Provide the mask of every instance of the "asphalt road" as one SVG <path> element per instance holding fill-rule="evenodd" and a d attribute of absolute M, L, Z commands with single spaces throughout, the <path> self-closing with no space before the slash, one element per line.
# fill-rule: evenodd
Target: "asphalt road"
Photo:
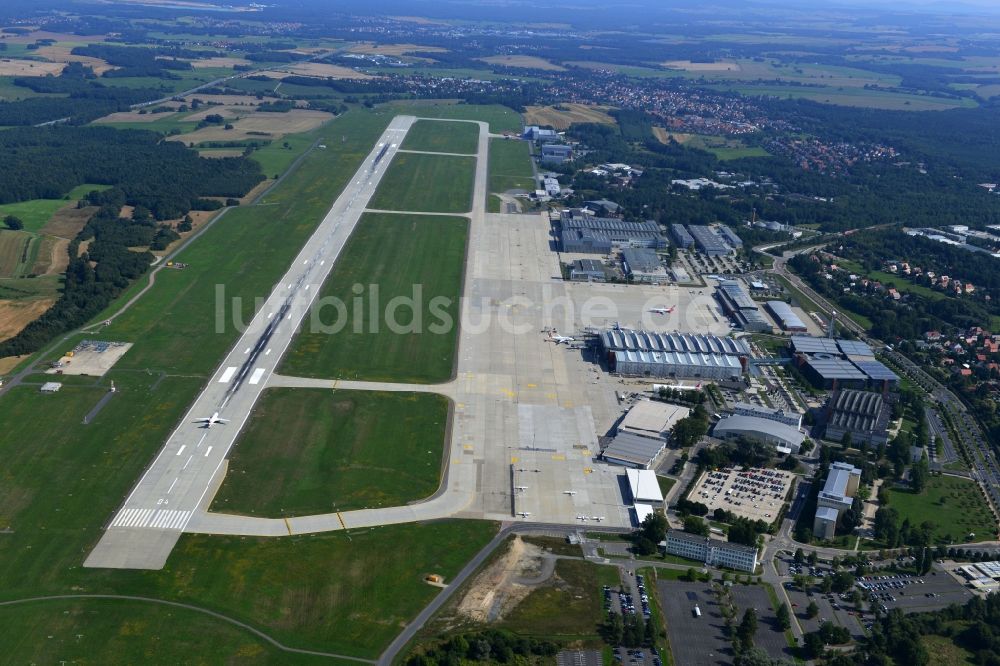
<path fill-rule="evenodd" d="M 357 223 L 389 163 L 415 119 L 411 116 L 396 116 L 358 170 L 218 369 L 108 525 L 106 532 L 85 562 L 86 567 L 159 569 L 196 511 L 212 499 L 209 490 L 215 488 L 229 451 L 264 388 Z M 230 422 L 206 428 L 195 420 L 216 414 Z"/>

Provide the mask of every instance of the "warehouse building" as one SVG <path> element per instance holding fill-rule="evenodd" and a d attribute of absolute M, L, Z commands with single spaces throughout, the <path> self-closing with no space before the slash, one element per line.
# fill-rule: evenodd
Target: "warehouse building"
<path fill-rule="evenodd" d="M 542 163 L 549 164 L 560 164 L 569 161 L 573 159 L 573 152 L 572 147 L 567 145 L 554 143 L 546 143 L 541 146 L 539 159 Z"/>
<path fill-rule="evenodd" d="M 819 493 L 816 513 L 814 521 L 813 532 L 814 536 L 821 539 L 832 539 L 835 535 L 836 525 L 841 512 L 850 509 L 860 481 L 861 470 L 845 462 L 835 462 L 831 466 L 823 488 Z"/>
<path fill-rule="evenodd" d="M 745 290 L 743 283 L 737 280 L 721 280 L 717 288 L 716 295 L 720 302 L 725 313 L 734 319 L 744 330 L 752 332 L 772 332 L 773 328 L 770 323 L 760 311 L 756 303 Z"/>
<path fill-rule="evenodd" d="M 846 433 L 850 433 L 852 442 L 856 445 L 864 443 L 870 446 L 875 447 L 888 442 L 888 426 L 890 418 L 890 410 L 879 393 L 844 389 L 831 396 L 827 406 L 826 439 L 839 442 L 843 439 Z"/>
<path fill-rule="evenodd" d="M 743 247 L 743 240 L 736 234 L 734 230 L 729 227 L 724 225 L 717 226 L 717 228 L 720 235 L 731 248 L 737 249 Z"/>
<path fill-rule="evenodd" d="M 527 126 L 523 132 L 522 137 L 527 140 L 541 143 L 558 141 L 562 138 L 554 129 L 544 129 L 537 126 Z"/>
<path fill-rule="evenodd" d="M 682 249 L 688 249 L 694 245 L 694 239 L 683 225 L 678 223 L 671 224 L 671 232 L 678 247 Z"/>
<path fill-rule="evenodd" d="M 600 456 L 608 463 L 639 469 L 649 469 L 665 449 L 666 444 L 665 440 L 646 437 L 628 432 L 618 432 Z"/>
<path fill-rule="evenodd" d="M 609 254 L 613 248 L 637 247 L 655 249 L 666 248 L 667 240 L 655 221 L 635 221 L 631 222 L 613 218 L 596 217 L 580 209 L 572 209 L 562 212 L 560 219 L 560 244 L 563 252 L 571 252 Z"/>
<path fill-rule="evenodd" d="M 741 438 L 775 446 L 777 451 L 783 454 L 799 452 L 806 435 L 797 428 L 772 420 L 755 416 L 735 415 L 721 418 L 714 427 L 713 436 L 719 439 L 728 440 Z"/>
<path fill-rule="evenodd" d="M 706 563 L 713 566 L 718 566 L 751 573 L 757 570 L 758 562 L 758 548 L 687 533 L 680 530 L 670 529 L 666 534 L 666 553 Z"/>
<path fill-rule="evenodd" d="M 662 504 L 664 500 L 655 472 L 647 469 L 626 469 L 626 475 L 633 503 Z"/>
<path fill-rule="evenodd" d="M 601 334 L 600 343 L 611 371 L 626 376 L 641 376 L 663 378 L 697 378 L 721 381 L 737 379 L 745 373 L 750 353 L 746 343 L 741 340 L 705 335 L 662 334 L 642 331 L 610 330 Z"/>
<path fill-rule="evenodd" d="M 793 427 L 797 429 L 801 428 L 802 415 L 794 412 L 785 412 L 784 410 L 760 406 L 747 403 L 737 403 L 732 407 L 732 412 L 737 415 L 748 416 L 759 418 L 767 419 Z"/>
<path fill-rule="evenodd" d="M 621 213 L 621 209 L 620 205 L 607 199 L 601 199 L 599 200 L 592 200 L 584 202 L 585 207 L 595 215 L 601 217 L 620 217 Z"/>
<path fill-rule="evenodd" d="M 595 282 L 605 282 L 607 278 L 607 273 L 605 267 L 601 261 L 593 259 L 578 259 L 573 261 L 569 268 L 569 277 L 572 281 Z"/>
<path fill-rule="evenodd" d="M 661 260 L 654 250 L 647 248 L 624 248 L 621 253 L 622 267 L 624 273 L 632 282 L 654 284 L 665 284 L 671 279 Z"/>
<path fill-rule="evenodd" d="M 783 301 L 771 300 L 766 302 L 766 308 L 771 313 L 782 330 L 787 332 L 802 333 L 806 333 L 808 329 L 799 316 L 795 313 L 790 305 Z"/>
<path fill-rule="evenodd" d="M 874 353 L 866 343 L 860 341 L 795 335 L 789 339 L 796 365 L 813 385 L 827 390 L 852 389 L 869 389 L 886 393 L 898 385 L 899 379 L 897 375 L 874 357 Z"/>
<path fill-rule="evenodd" d="M 696 225 L 688 225 L 688 230 L 699 250 L 709 256 L 724 256 L 732 253 L 732 248 L 710 226 Z"/>
<path fill-rule="evenodd" d="M 648 438 L 667 441 L 675 424 L 682 419 L 688 417 L 691 411 L 689 408 L 659 401 L 647 400 L 641 400 L 631 407 L 617 427 L 617 433 L 629 433 Z"/>

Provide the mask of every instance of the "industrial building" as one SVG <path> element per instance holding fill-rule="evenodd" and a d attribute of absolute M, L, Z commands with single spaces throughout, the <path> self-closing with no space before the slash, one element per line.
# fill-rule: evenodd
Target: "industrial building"
<path fill-rule="evenodd" d="M 731 248 L 737 249 L 743 247 L 743 241 L 730 227 L 723 225 L 717 226 L 717 228 L 720 235 Z"/>
<path fill-rule="evenodd" d="M 797 429 L 801 428 L 802 420 L 802 415 L 794 412 L 789 412 L 779 409 L 765 407 L 747 403 L 736 403 L 731 410 L 734 414 L 739 415 L 767 419 L 793 427 Z"/>
<path fill-rule="evenodd" d="M 629 432 L 619 432 L 602 452 L 601 456 L 608 463 L 641 469 L 649 469 L 664 450 L 666 444 L 665 440 L 646 437 Z"/>
<path fill-rule="evenodd" d="M 694 239 L 683 225 L 678 223 L 671 224 L 671 232 L 678 247 L 682 249 L 688 249 L 694 245 Z"/>
<path fill-rule="evenodd" d="M 571 146 L 553 143 L 546 143 L 541 146 L 539 159 L 542 163 L 553 164 L 563 163 L 572 160 L 573 156 L 573 151 Z"/>
<path fill-rule="evenodd" d="M 664 500 L 655 472 L 647 469 L 626 469 L 626 475 L 633 503 L 651 503 L 662 504 Z"/>
<path fill-rule="evenodd" d="M 743 329 L 750 332 L 773 332 L 773 327 L 760 311 L 756 303 L 749 295 L 744 288 L 742 282 L 735 280 L 721 280 L 717 288 L 716 294 L 726 314 L 736 320 Z"/>
<path fill-rule="evenodd" d="M 621 213 L 621 209 L 620 205 L 607 199 L 601 199 L 599 200 L 592 200 L 584 202 L 585 207 L 595 215 L 601 217 L 620 217 Z"/>
<path fill-rule="evenodd" d="M 856 445 L 863 443 L 874 447 L 888 442 L 888 425 L 890 418 L 890 411 L 881 394 L 867 391 L 845 389 L 839 391 L 830 398 L 827 407 L 826 432 L 825 438 L 832 441 L 841 441 L 846 433 L 850 433 L 852 442 Z"/>
<path fill-rule="evenodd" d="M 835 535 L 836 525 L 841 512 L 850 509 L 860 481 L 861 470 L 845 462 L 835 462 L 831 466 L 823 488 L 819 493 L 817 508 L 813 529 L 814 536 L 821 539 L 832 539 Z"/>
<path fill-rule="evenodd" d="M 554 129 L 543 129 L 537 126 L 527 126 L 522 134 L 522 138 L 530 141 L 542 143 L 558 141 L 562 138 Z"/>
<path fill-rule="evenodd" d="M 573 252 L 607 254 L 615 247 L 637 247 L 660 249 L 667 246 L 667 240 L 661 231 L 658 224 L 654 221 L 630 222 L 618 219 L 596 217 L 580 209 L 573 209 L 562 212 L 560 219 L 560 244 L 563 252 Z"/>
<path fill-rule="evenodd" d="M 741 438 L 766 444 L 774 445 L 779 453 L 798 453 L 806 436 L 802 431 L 789 425 L 772 420 L 755 416 L 737 415 L 720 418 L 713 431 L 713 436 L 719 439 L 728 440 Z"/>
<path fill-rule="evenodd" d="M 766 308 L 771 313 L 782 330 L 787 332 L 802 333 L 806 333 L 808 329 L 799 316 L 794 312 L 789 304 L 783 301 L 774 300 L 766 301 Z"/>
<path fill-rule="evenodd" d="M 732 249 L 710 226 L 696 225 L 688 225 L 688 230 L 699 250 L 709 256 L 724 256 L 732 253 Z"/>
<path fill-rule="evenodd" d="M 39 390 L 43 393 L 55 393 L 59 391 L 62 387 L 62 383 L 58 382 L 44 382 Z"/>
<path fill-rule="evenodd" d="M 593 259 L 578 259 L 573 261 L 569 268 L 569 279 L 573 281 L 594 282 L 605 282 L 607 278 L 606 268 L 601 261 Z"/>
<path fill-rule="evenodd" d="M 621 433 L 625 432 L 648 438 L 667 441 L 675 424 L 690 415 L 691 410 L 685 407 L 663 402 L 650 400 L 641 400 L 631 407 L 617 427 L 617 432 Z"/>
<path fill-rule="evenodd" d="M 560 196 L 561 191 L 561 187 L 557 178 L 549 176 L 541 178 L 541 183 L 546 195 L 552 197 Z"/>
<path fill-rule="evenodd" d="M 806 378 L 817 387 L 829 390 L 836 390 L 844 388 L 868 389 L 887 393 L 898 385 L 899 379 L 897 375 L 874 357 L 874 353 L 866 343 L 860 341 L 795 335 L 789 339 L 796 365 Z"/>
<path fill-rule="evenodd" d="M 665 284 L 671 279 L 661 260 L 654 250 L 647 248 L 624 248 L 621 253 L 622 267 L 624 273 L 632 282 L 654 284 Z"/>
<path fill-rule="evenodd" d="M 708 335 L 663 334 L 643 331 L 611 330 L 601 333 L 600 344 L 612 372 L 628 376 L 642 376 L 666 378 L 700 378 L 724 381 L 738 378 L 745 373 L 750 353 L 745 341 Z"/>
<path fill-rule="evenodd" d="M 666 534 L 666 553 L 673 555 L 702 562 L 714 566 L 718 566 L 751 573 L 757 570 L 758 562 L 758 549 L 755 547 L 738 544 L 670 529 Z"/>

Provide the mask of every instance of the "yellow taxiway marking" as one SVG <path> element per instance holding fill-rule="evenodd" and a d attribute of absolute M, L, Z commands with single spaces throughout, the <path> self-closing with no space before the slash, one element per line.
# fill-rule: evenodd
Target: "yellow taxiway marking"
<path fill-rule="evenodd" d="M 586 467 L 582 469 L 585 474 L 591 474 L 593 471 L 593 469 L 588 467 Z"/>
<path fill-rule="evenodd" d="M 575 405 L 571 402 L 567 401 L 568 402 L 563 403 L 562 407 L 567 409 L 575 407 L 573 406 Z"/>
<path fill-rule="evenodd" d="M 463 449 L 467 450 L 471 450 L 475 448 L 474 447 L 472 444 L 464 444 L 463 447 Z"/>
<path fill-rule="evenodd" d="M 511 463 L 517 463 L 519 459 L 517 456 L 512 456 L 511 459 Z"/>
<path fill-rule="evenodd" d="M 529 388 L 537 388 L 537 384 L 533 383 L 528 383 L 527 386 Z"/>
<path fill-rule="evenodd" d="M 551 459 L 555 461 L 565 461 L 566 459 L 565 455 L 563 454 L 552 454 Z"/>
<path fill-rule="evenodd" d="M 291 526 L 287 518 L 283 518 L 284 522 L 289 535 L 292 535 L 293 533 Z"/>
<path fill-rule="evenodd" d="M 347 528 L 345 523 L 340 512 L 337 512 L 337 516 L 342 528 L 346 530 Z"/>
<path fill-rule="evenodd" d="M 462 409 L 466 406 L 465 405 L 464 403 L 456 403 L 456 409 Z"/>

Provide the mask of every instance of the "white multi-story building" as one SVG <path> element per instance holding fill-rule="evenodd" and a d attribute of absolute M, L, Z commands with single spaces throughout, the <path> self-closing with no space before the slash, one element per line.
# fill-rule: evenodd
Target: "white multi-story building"
<path fill-rule="evenodd" d="M 688 533 L 678 530 L 668 530 L 666 537 L 666 553 L 703 562 L 710 565 L 728 568 L 741 571 L 754 572 L 758 564 L 758 548 L 711 538 Z"/>

